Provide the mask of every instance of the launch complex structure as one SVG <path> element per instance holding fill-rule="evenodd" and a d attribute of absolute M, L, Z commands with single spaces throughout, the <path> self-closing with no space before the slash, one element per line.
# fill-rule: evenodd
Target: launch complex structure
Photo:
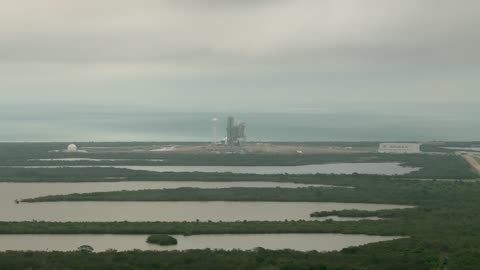
<path fill-rule="evenodd" d="M 246 127 L 245 123 L 239 122 L 233 117 L 229 116 L 231 117 L 228 117 L 227 126 L 227 131 L 226 144 L 229 145 L 240 145 L 246 142 Z"/>

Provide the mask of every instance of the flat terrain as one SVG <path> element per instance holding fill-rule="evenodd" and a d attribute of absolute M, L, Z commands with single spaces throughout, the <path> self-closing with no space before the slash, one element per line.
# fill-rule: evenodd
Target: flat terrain
<path fill-rule="evenodd" d="M 111 250 L 99 253 L 79 252 L 0 252 L 0 270 L 36 269 L 173 269 L 236 269 L 293 270 L 367 269 L 371 270 L 398 269 L 473 269 L 480 269 L 480 183 L 473 180 L 479 177 L 472 169 L 474 158 L 468 159 L 448 150 L 437 153 L 443 146 L 458 145 L 468 147 L 467 143 L 437 144 L 427 145 L 434 154 L 393 155 L 375 153 L 373 143 L 307 143 L 303 144 L 279 143 L 272 149 L 260 144 L 254 150 L 226 151 L 201 150 L 212 146 L 194 143 L 181 145 L 185 151 L 172 151 L 178 147 L 171 143 L 77 143 L 84 152 L 68 153 L 60 151 L 65 144 L 54 143 L 50 144 L 0 144 L 0 181 L 21 183 L 26 190 L 30 182 L 65 182 L 60 185 L 74 185 L 69 182 L 102 181 L 201 181 L 210 182 L 253 181 L 336 185 L 350 188 L 326 188 L 318 187 L 298 188 L 220 188 L 198 189 L 189 187 L 122 191 L 109 191 L 77 194 L 55 193 L 60 195 L 45 193 L 27 203 L 7 201 L 13 207 L 36 207 L 40 210 L 46 206 L 84 204 L 90 207 L 106 201 L 114 207 L 124 207 L 128 201 L 141 201 L 147 206 L 144 211 L 153 210 L 150 206 L 158 201 L 257 201 L 268 200 L 274 203 L 313 202 L 396 204 L 415 206 L 407 209 L 359 210 L 350 209 L 330 211 L 313 208 L 310 214 L 327 219 L 269 221 L 265 220 L 216 221 L 200 220 L 163 222 L 159 221 L 65 222 L 23 221 L 0 220 L 0 234 L 139 234 L 199 235 L 208 234 L 335 233 L 392 236 L 404 236 L 402 239 L 347 248 L 336 252 L 299 252 L 291 250 L 273 251 L 260 248 L 249 251 L 193 250 L 187 251 L 149 252 L 134 251 L 122 252 Z M 106 167 L 86 168 L 61 168 L 62 165 L 147 165 L 242 166 L 292 166 L 309 164 L 356 163 L 363 162 L 392 162 L 421 169 L 405 175 L 390 176 L 353 174 L 267 175 L 220 173 L 175 173 L 138 171 Z M 355 220 L 341 221 L 333 217 L 376 217 L 376 220 Z M 25 168 L 22 166 L 49 166 L 61 166 L 48 168 Z M 84 160 L 60 160 L 66 158 L 84 158 Z M 256 153 L 262 146 L 267 148 Z"/>
<path fill-rule="evenodd" d="M 379 148 L 375 145 L 355 145 L 351 146 L 331 145 L 319 145 L 304 143 L 247 143 L 241 146 L 213 145 L 206 143 L 193 143 L 189 144 L 166 144 L 146 146 L 114 147 L 85 147 L 81 149 L 91 153 L 134 152 L 187 153 L 195 154 L 196 153 L 273 153 L 282 154 L 303 153 L 308 154 L 331 153 L 357 153 L 376 152 Z"/>

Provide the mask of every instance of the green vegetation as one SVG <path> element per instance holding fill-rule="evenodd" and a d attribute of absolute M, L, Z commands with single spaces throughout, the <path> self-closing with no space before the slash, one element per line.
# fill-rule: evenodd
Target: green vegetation
<path fill-rule="evenodd" d="M 186 146 L 206 146 L 210 144 L 209 142 L 74 142 L 81 148 L 89 148 L 89 153 L 68 153 L 62 152 L 70 142 L 59 142 L 57 143 L 0 143 L 0 160 L 23 160 L 47 158 L 80 157 L 84 157 L 109 158 L 107 159 L 134 157 L 138 159 L 147 159 L 155 156 L 178 155 L 174 153 L 157 152 L 147 151 L 150 149 L 157 149 L 173 145 Z M 378 142 L 301 142 L 296 143 L 288 142 L 276 142 L 272 145 L 289 145 L 312 146 L 345 147 L 370 147 L 374 148 L 378 147 Z M 143 152 L 136 151 L 132 153 L 132 149 L 142 149 L 147 150 Z M 193 155 L 189 153 L 180 155 L 184 156 Z M 116 151 L 111 151 L 113 149 Z"/>
<path fill-rule="evenodd" d="M 76 249 L 80 252 L 86 253 L 90 253 L 94 251 L 94 248 L 88 245 L 83 245 L 77 248 L 79 249 Z"/>
<path fill-rule="evenodd" d="M 327 211 L 315 212 L 310 214 L 311 217 L 331 217 L 329 216 L 346 217 L 358 218 L 369 217 L 373 217 L 390 218 L 395 216 L 395 211 L 389 210 L 368 211 L 364 210 L 350 209 L 346 209 L 348 210 L 339 210 Z"/>
<path fill-rule="evenodd" d="M 22 202 L 32 203 L 37 202 L 74 201 L 272 201 L 295 202 L 317 202 L 321 201 L 326 202 L 365 202 L 376 203 L 391 202 L 397 199 L 397 202 L 407 202 L 407 199 L 402 198 L 401 193 L 394 193 L 376 197 L 370 196 L 375 192 L 372 190 L 363 190 L 339 188 L 298 188 L 294 189 L 288 188 L 232 188 L 212 189 L 190 188 L 179 188 L 177 189 L 157 189 L 133 191 L 121 191 L 60 195 L 53 195 L 27 199 L 23 199 Z M 421 196 L 421 193 L 411 194 L 411 198 L 416 195 Z M 389 198 L 389 195 L 394 198 Z"/>
<path fill-rule="evenodd" d="M 389 179 L 392 177 L 386 176 L 362 175 L 304 175 L 300 176 L 294 175 L 266 175 L 244 174 L 222 173 L 179 172 L 177 173 L 165 172 L 161 173 L 123 169 L 90 167 L 91 168 L 0 168 L 0 182 L 107 182 L 130 181 L 193 181 L 216 182 L 253 181 L 282 182 L 313 183 L 334 183 L 338 180 L 346 179 L 347 180 L 375 178 L 373 179 Z"/>
<path fill-rule="evenodd" d="M 424 181 L 413 180 L 409 181 L 392 179 L 388 180 L 373 179 L 353 180 L 355 178 L 339 180 L 340 184 L 350 185 L 356 187 L 352 189 L 342 188 L 316 188 L 312 187 L 292 189 L 284 188 L 241 188 L 207 189 L 189 188 L 125 191 L 101 192 L 64 195 L 55 195 L 23 200 L 23 202 L 68 201 L 299 201 L 322 202 L 381 203 L 409 204 L 414 205 L 434 205 L 440 202 L 447 202 L 452 199 L 461 198 L 464 194 L 468 194 L 473 190 L 480 191 L 478 182 L 462 182 Z"/>
<path fill-rule="evenodd" d="M 0 222 L 0 234 L 157 234 L 180 235 L 217 234 L 240 234 L 263 233 L 338 233 L 361 234 L 390 236 L 394 235 L 403 236 L 408 236 L 412 229 L 405 229 L 401 227 L 406 223 L 389 220 L 373 221 L 369 220 L 337 222 L 323 221 L 293 221 L 249 221 L 227 222 L 109 222 L 45 222 L 41 221 L 21 222 Z M 406 216 L 416 218 L 416 213 L 412 212 Z"/>
<path fill-rule="evenodd" d="M 64 223 L 50 222 L 0 222 L 0 234 L 36 233 L 45 234 L 51 233 L 68 234 L 92 233 L 97 234 L 164 234 L 173 235 L 241 233 L 338 233 L 409 236 L 408 238 L 384 243 L 371 244 L 356 248 L 347 248 L 342 251 L 324 254 L 314 253 L 301 253 L 309 259 L 300 259 L 295 251 L 266 252 L 275 258 L 258 265 L 240 263 L 236 269 L 251 269 L 260 266 L 275 269 L 309 269 L 303 267 L 317 267 L 326 266 L 330 269 L 437 269 L 442 266 L 448 256 L 448 269 L 477 269 L 480 264 L 480 215 L 478 205 L 480 205 L 480 182 L 410 181 L 379 178 L 358 178 L 353 175 L 351 179 L 339 178 L 341 184 L 353 185 L 356 189 L 312 189 L 288 190 L 278 189 L 285 196 L 305 196 L 305 192 L 318 195 L 319 200 L 329 200 L 336 196 L 335 201 L 396 203 L 418 205 L 414 208 L 376 211 L 368 214 L 389 218 L 377 221 L 369 220 L 336 222 L 330 221 L 236 222 L 68 222 Z M 223 251 L 212 251 L 213 256 L 206 261 L 214 265 L 223 265 L 224 260 L 249 260 L 250 256 L 255 257 L 253 252 L 224 253 Z M 64 253 L 57 255 L 42 253 L 28 253 L 32 256 L 48 264 L 49 260 L 56 262 L 74 258 L 82 261 L 77 253 Z M 29 257 L 20 252 L 0 253 L 0 262 L 9 261 L 25 256 L 20 262 L 28 261 Z M 177 253 L 152 253 L 160 258 L 176 254 L 180 261 L 189 259 L 196 251 Z M 111 254 L 127 268 L 132 265 L 129 259 L 132 253 Z M 346 211 L 334 213 L 341 216 L 359 216 L 367 213 Z M 102 261 L 104 257 L 96 257 L 92 260 Z M 148 263 L 160 262 L 152 258 Z M 277 189 L 270 189 L 273 195 Z M 206 190 L 216 195 L 214 190 Z M 225 257 L 215 257 L 223 253 Z M 317 262 L 312 265 L 304 262 Z M 280 253 L 284 260 L 279 259 Z M 181 192 L 193 191 L 188 189 Z M 70 264 L 59 264 L 63 266 Z"/>
<path fill-rule="evenodd" d="M 195 165 L 199 166 L 208 165 L 251 166 L 291 166 L 311 164 L 371 162 L 398 162 L 405 166 L 418 167 L 423 169 L 404 176 L 408 178 L 430 178 L 465 179 L 478 177 L 461 157 L 450 154 L 452 151 L 440 151 L 446 154 L 392 154 L 368 153 L 335 153 L 313 154 L 274 154 L 270 153 L 240 154 L 186 153 L 142 152 L 131 152 L 132 146 L 143 148 L 161 147 L 167 144 L 149 143 L 82 143 L 82 147 L 94 147 L 98 149 L 105 147 L 118 147 L 119 152 L 66 153 L 52 151 L 66 148 L 65 143 L 0 143 L 0 165 L 4 167 L 0 171 L 0 181 L 11 181 L 38 182 L 42 181 L 61 182 L 90 181 L 113 181 L 126 180 L 130 181 L 143 180 L 161 180 L 167 178 L 176 178 L 172 173 L 166 173 L 144 172 L 110 168 L 11 168 L 5 166 L 96 166 L 157 165 Z M 471 146 L 476 144 L 472 143 L 426 144 L 422 146 L 435 152 L 445 146 Z M 360 146 L 372 146 L 377 143 L 303 143 L 307 145 L 329 145 L 342 147 L 347 145 Z M 51 161 L 38 160 L 37 159 L 86 158 L 98 159 L 102 161 L 90 161 L 86 160 L 66 161 L 57 160 Z"/>
<path fill-rule="evenodd" d="M 272 251 L 259 248 L 249 251 L 198 250 L 161 252 L 143 251 L 117 252 L 113 250 L 101 253 L 61 252 L 0 252 L 0 270 L 7 270 L 27 269 L 44 270 L 63 269 L 74 270 L 100 270 L 109 269 L 128 270 L 132 269 L 153 270 L 250 270 L 254 269 L 271 270 L 345 270 L 350 269 L 367 270 L 441 269 L 448 260 L 448 269 L 454 269 L 477 270 L 476 266 L 480 264 L 480 253 L 474 250 L 464 253 L 452 251 L 449 261 L 446 255 L 433 252 L 431 247 L 422 242 L 407 240 L 397 240 L 395 241 L 378 243 L 356 248 L 348 248 L 340 252 L 320 253 L 314 251 L 308 252 L 298 252 L 290 250 Z"/>
<path fill-rule="evenodd" d="M 462 157 L 453 155 L 428 155 L 424 154 L 414 155 L 359 154 L 303 155 L 224 155 L 205 154 L 201 155 L 192 155 L 196 158 L 184 154 L 186 161 L 189 156 L 191 165 L 252 165 L 256 162 L 260 165 L 298 165 L 343 162 L 398 162 L 405 166 L 420 167 L 420 170 L 398 177 L 405 178 L 469 179 L 479 177 Z M 286 181 L 293 182 L 297 176 L 287 175 L 256 175 L 252 174 L 238 175 L 230 173 L 181 173 L 140 171 L 108 167 L 89 167 L 40 168 L 2 167 L 0 171 L 0 182 L 77 182 L 114 181 L 232 181 Z M 325 175 L 317 174 L 314 179 L 332 178 L 332 175 Z M 64 166 L 79 165 L 74 162 L 62 162 Z M 141 163 L 144 161 L 137 161 L 142 165 L 153 165 Z M 22 164 L 30 166 L 39 164 Z M 113 165 L 126 165 L 124 164 L 108 164 Z M 50 165 L 43 162 L 43 166 Z M 181 153 L 175 156 L 182 156 Z M 163 163 L 159 165 L 168 165 Z"/>
<path fill-rule="evenodd" d="M 402 239 L 348 248 L 338 252 L 321 253 L 315 252 L 298 252 L 290 250 L 272 251 L 259 248 L 252 251 L 193 250 L 189 251 L 155 252 L 145 251 L 117 252 L 113 250 L 101 253 L 83 252 L 0 252 L 0 270 L 33 269 L 92 269 L 236 269 L 291 270 L 370 269 L 374 270 L 395 269 L 480 269 L 480 183 L 459 180 L 476 177 L 467 163 L 460 157 L 448 154 L 422 155 L 341 154 L 325 155 L 230 155 L 139 153 L 93 153 L 89 157 L 119 158 L 123 157 L 166 159 L 173 164 L 198 165 L 241 165 L 257 164 L 293 165 L 328 162 L 366 162 L 395 161 L 405 165 L 423 167 L 420 171 L 404 176 L 338 175 L 250 175 L 195 173 L 158 173 L 105 168 L 69 168 L 45 169 L 1 168 L 0 181 L 121 181 L 268 181 L 310 183 L 351 186 L 355 189 L 335 188 L 312 188 L 292 189 L 270 188 L 259 189 L 247 188 L 232 188 L 220 190 L 187 188 L 168 190 L 134 191 L 48 196 L 40 200 L 253 200 L 355 202 L 415 205 L 416 208 L 373 211 L 345 210 L 312 213 L 312 216 L 323 216 L 360 217 L 373 216 L 385 218 L 380 220 L 340 221 L 300 221 L 176 222 L 57 222 L 26 221 L 22 222 L 0 222 L 0 234 L 121 234 L 174 235 L 248 233 L 338 233 L 399 236 L 406 236 Z M 15 153 L 8 158 L 4 151 L 12 145 L 0 145 L 0 164 L 34 164 L 25 161 L 29 151 L 26 146 L 17 147 Z M 48 153 L 47 147 L 63 148 L 65 145 L 34 144 L 36 158 L 67 155 L 63 153 Z M 411 180 L 416 178 L 426 178 L 432 181 Z M 441 178 L 450 179 L 455 181 L 434 181 Z"/>
<path fill-rule="evenodd" d="M 164 234 L 154 234 L 156 235 L 152 235 L 147 238 L 147 243 L 155 244 L 163 246 L 167 246 L 176 245 L 178 244 L 177 239 L 174 238 L 174 237 Z"/>

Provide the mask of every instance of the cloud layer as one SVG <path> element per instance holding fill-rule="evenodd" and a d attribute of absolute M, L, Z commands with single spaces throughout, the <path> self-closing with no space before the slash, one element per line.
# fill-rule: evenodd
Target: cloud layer
<path fill-rule="evenodd" d="M 28 101 L 105 102 L 120 103 L 128 101 L 150 102 L 151 98 L 163 97 L 171 103 L 182 100 L 185 107 L 192 107 L 199 100 L 207 107 L 220 103 L 232 103 L 233 98 L 247 103 L 250 99 L 245 95 L 256 95 L 253 107 L 298 106 L 314 106 L 330 102 L 363 102 L 408 101 L 463 102 L 480 99 L 477 78 L 480 74 L 480 2 L 471 0 L 403 0 L 302 0 L 298 1 L 276 0 L 241 1 L 229 0 L 166 0 L 160 1 L 146 0 L 102 1 L 46 0 L 42 1 L 6 0 L 0 2 L 0 78 L 4 85 L 1 89 L 4 99 L 10 102 Z"/>

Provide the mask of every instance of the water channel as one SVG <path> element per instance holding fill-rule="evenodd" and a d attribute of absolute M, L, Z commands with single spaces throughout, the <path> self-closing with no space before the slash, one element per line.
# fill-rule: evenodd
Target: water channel
<path fill-rule="evenodd" d="M 70 165 L 54 166 L 24 166 L 24 168 L 44 168 L 75 167 L 79 168 L 98 167 L 106 167 L 124 169 L 158 172 L 194 172 L 217 173 L 253 174 L 262 174 L 266 175 L 279 174 L 290 174 L 294 175 L 305 174 L 354 174 L 352 173 L 365 174 L 392 175 L 401 175 L 410 173 L 419 170 L 419 168 L 401 166 L 401 164 L 393 162 L 384 162 L 382 163 L 343 163 L 321 164 L 294 166 L 114 166 L 95 165 L 85 166 L 74 166 Z"/>
<path fill-rule="evenodd" d="M 309 215 L 313 212 L 320 211 L 350 209 L 371 210 L 405 208 L 410 206 L 382 204 L 307 202 L 226 202 L 222 201 L 212 202 L 63 202 L 28 203 L 15 204 L 15 199 L 29 198 L 48 195 L 123 190 L 133 190 L 151 188 L 175 188 L 188 186 L 193 187 L 209 188 L 216 187 L 246 186 L 265 187 L 271 186 L 294 187 L 303 186 L 291 183 L 249 182 L 180 182 L 134 182 L 94 183 L 0 183 L 0 221 L 29 221 L 33 220 L 44 221 L 194 221 L 198 220 L 207 221 L 267 220 L 271 221 L 311 219 Z M 335 218 L 339 220 L 350 220 L 346 219 Z"/>
<path fill-rule="evenodd" d="M 92 247 L 98 252 L 114 249 L 121 251 L 137 249 L 142 250 L 158 250 L 163 251 L 167 250 L 212 249 L 219 249 L 230 250 L 234 249 L 249 250 L 258 247 L 275 250 L 284 249 L 292 249 L 300 251 L 308 251 L 315 250 L 320 252 L 340 250 L 347 247 L 397 239 L 401 237 L 336 234 L 226 234 L 222 235 L 204 235 L 182 236 L 174 236 L 178 241 L 178 245 L 174 246 L 160 246 L 146 243 L 147 235 L 0 235 L 0 251 L 13 250 L 60 251 L 72 251 L 83 245 L 88 245 Z"/>

